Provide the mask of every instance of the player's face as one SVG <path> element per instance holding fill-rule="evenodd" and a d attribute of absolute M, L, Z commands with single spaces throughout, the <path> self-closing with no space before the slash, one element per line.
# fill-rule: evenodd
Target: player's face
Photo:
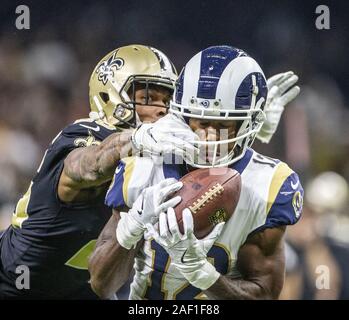
<path fill-rule="evenodd" d="M 167 107 L 171 98 L 171 93 L 169 89 L 159 86 L 154 85 L 150 85 L 147 91 L 144 85 L 137 85 L 135 92 L 136 110 L 139 117 L 142 122 L 154 122 L 162 117 L 167 114 Z"/>
<path fill-rule="evenodd" d="M 238 129 L 237 122 L 233 120 L 214 120 L 196 119 L 192 118 L 189 122 L 191 128 L 199 137 L 201 141 L 218 141 L 231 139 L 235 138 Z M 234 148 L 234 142 L 227 144 L 224 144 L 219 146 L 217 150 L 217 156 L 224 157 L 228 153 Z M 204 149 L 200 148 L 200 154 L 204 153 L 207 161 L 211 163 L 213 159 L 214 153 L 214 145 L 207 145 Z M 200 156 L 203 157 L 203 155 Z"/>

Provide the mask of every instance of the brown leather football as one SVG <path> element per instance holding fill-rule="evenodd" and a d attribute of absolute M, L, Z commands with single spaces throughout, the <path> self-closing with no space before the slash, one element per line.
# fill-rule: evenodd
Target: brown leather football
<path fill-rule="evenodd" d="M 203 238 L 210 233 L 216 224 L 223 221 L 227 221 L 233 214 L 239 200 L 241 188 L 241 178 L 239 173 L 235 170 L 228 168 L 211 168 L 207 169 L 197 169 L 187 174 L 180 179 L 183 183 L 183 187 L 178 191 L 174 195 L 181 195 L 182 201 L 174 208 L 179 226 L 180 231 L 184 233 L 182 215 L 182 209 L 189 208 L 193 214 L 194 224 L 194 234 L 199 239 Z"/>

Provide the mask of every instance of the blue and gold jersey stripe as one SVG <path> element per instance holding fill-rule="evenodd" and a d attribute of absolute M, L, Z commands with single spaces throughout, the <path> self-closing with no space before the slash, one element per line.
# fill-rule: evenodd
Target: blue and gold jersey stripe
<path fill-rule="evenodd" d="M 280 162 L 277 167 L 272 178 L 271 185 L 270 183 L 268 198 L 266 212 L 268 214 L 271 208 L 274 203 L 277 196 L 282 186 L 288 177 L 293 173 L 293 172 L 292 168 L 291 170 L 288 165 L 282 162 Z"/>

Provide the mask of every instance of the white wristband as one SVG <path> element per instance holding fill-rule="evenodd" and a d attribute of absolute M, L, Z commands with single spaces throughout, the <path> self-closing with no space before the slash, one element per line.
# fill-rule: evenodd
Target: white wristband
<path fill-rule="evenodd" d="M 119 244 L 123 247 L 129 250 L 133 247 L 137 247 L 136 246 L 138 242 L 142 237 L 144 233 L 144 230 L 140 224 L 132 218 L 132 216 L 127 213 L 121 212 L 121 218 L 118 223 L 118 225 L 116 229 L 116 237 Z M 133 228 L 130 226 L 134 226 Z"/>
<path fill-rule="evenodd" d="M 212 264 L 207 261 L 206 260 L 205 264 L 198 269 L 194 271 L 187 274 L 183 273 L 182 273 L 185 278 L 190 282 L 190 284 L 202 290 L 205 290 L 212 286 L 217 280 L 220 276 L 221 275 Z"/>

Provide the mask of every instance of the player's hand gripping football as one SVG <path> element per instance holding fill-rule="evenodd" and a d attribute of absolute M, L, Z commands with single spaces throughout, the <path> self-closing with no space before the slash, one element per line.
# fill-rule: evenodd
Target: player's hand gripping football
<path fill-rule="evenodd" d="M 291 71 L 288 72 L 277 74 L 268 79 L 267 82 L 268 90 L 269 90 L 266 103 L 264 110 L 266 115 L 266 119 L 261 129 L 257 135 L 257 139 L 264 143 L 269 143 L 273 135 L 276 131 L 282 114 L 286 105 L 290 102 L 296 98 L 300 91 L 299 86 L 295 86 L 298 80 L 298 76 Z"/>
<path fill-rule="evenodd" d="M 170 154 L 172 153 L 183 157 L 185 155 L 193 157 L 198 154 L 199 149 L 192 144 L 200 138 L 193 132 L 183 119 L 173 114 L 168 114 L 154 123 L 144 123 L 134 131 L 131 141 L 136 150 L 156 156 L 161 156 L 165 154 Z"/>
<path fill-rule="evenodd" d="M 177 180 L 173 178 L 169 178 L 153 186 L 144 189 L 134 203 L 131 209 L 127 212 L 120 212 L 121 219 L 120 220 L 117 227 L 116 232 L 117 239 L 120 245 L 127 249 L 130 249 L 135 246 L 142 237 L 146 228 L 146 224 L 150 223 L 152 224 L 157 222 L 160 212 L 165 211 L 170 207 L 176 206 L 181 200 L 180 196 L 169 198 L 171 194 L 179 190 L 182 186 L 182 182 L 177 182 Z"/>
<path fill-rule="evenodd" d="M 182 214 L 184 227 L 184 234 L 180 233 L 174 209 L 170 207 L 165 215 L 164 211 L 160 213 L 158 230 L 151 224 L 147 224 L 148 235 L 153 238 L 166 250 L 170 257 L 173 264 L 186 279 L 194 286 L 202 290 L 206 290 L 219 278 L 220 274 L 211 263 L 208 262 L 207 257 L 208 252 L 222 231 L 225 222 L 217 224 L 213 230 L 204 238 L 199 240 L 195 237 L 192 213 L 189 209 L 184 209 Z"/>

